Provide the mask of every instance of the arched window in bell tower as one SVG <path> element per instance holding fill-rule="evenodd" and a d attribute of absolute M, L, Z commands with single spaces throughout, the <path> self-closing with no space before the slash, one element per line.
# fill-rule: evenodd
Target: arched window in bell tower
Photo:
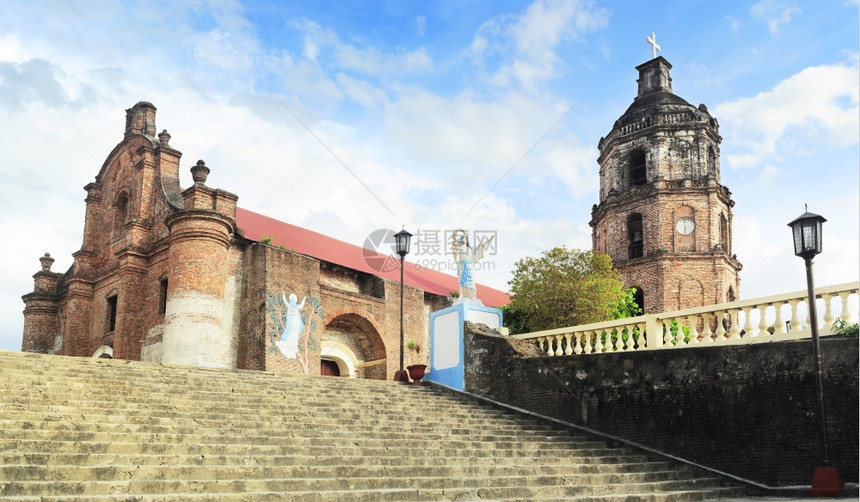
<path fill-rule="evenodd" d="M 643 256 L 643 246 L 642 217 L 640 213 L 633 213 L 628 217 L 627 222 L 628 244 L 628 259 L 638 258 Z"/>
<path fill-rule="evenodd" d="M 646 158 L 644 150 L 634 150 L 630 155 L 630 177 L 632 186 L 640 186 L 646 184 L 647 180 Z"/>
<path fill-rule="evenodd" d="M 726 216 L 722 214 L 720 216 L 720 243 L 722 250 L 728 254 L 732 253 L 728 245 L 728 228 Z"/>

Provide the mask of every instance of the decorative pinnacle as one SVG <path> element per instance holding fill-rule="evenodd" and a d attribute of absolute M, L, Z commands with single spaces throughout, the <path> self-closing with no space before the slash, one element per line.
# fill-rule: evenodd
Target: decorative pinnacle
<path fill-rule="evenodd" d="M 161 145 L 168 145 L 169 142 L 171 138 L 171 136 L 167 131 L 165 128 L 158 136 L 159 142 L 160 140 Z"/>
<path fill-rule="evenodd" d="M 191 168 L 192 176 L 195 184 L 205 184 L 210 170 L 205 164 L 204 160 L 198 160 L 197 164 Z"/>
<path fill-rule="evenodd" d="M 55 259 L 51 257 L 49 253 L 46 252 L 43 257 L 40 257 L 39 260 L 41 264 L 42 271 L 46 271 L 46 272 L 50 271 L 52 265 Z"/>

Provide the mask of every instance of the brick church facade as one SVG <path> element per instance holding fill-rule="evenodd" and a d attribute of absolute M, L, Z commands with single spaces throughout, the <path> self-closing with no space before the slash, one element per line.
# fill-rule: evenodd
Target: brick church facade
<path fill-rule="evenodd" d="M 391 258 L 237 207 L 238 195 L 206 185 L 209 168 L 200 160 L 192 169 L 193 185 L 182 190 L 179 178 L 180 152 L 172 146 L 166 130 L 156 134 L 154 105 L 142 101 L 127 111 L 124 138 L 108 156 L 94 181 L 86 186 L 86 211 L 82 247 L 73 254 L 74 264 L 64 273 L 51 271 L 52 258 L 47 254 L 41 258 L 41 269 L 34 276 L 34 291 L 25 295 L 23 351 L 90 357 L 98 356 L 166 363 L 319 374 L 322 370 L 362 378 L 389 379 L 400 366 L 400 297 L 399 268 L 390 266 Z M 405 266 L 404 337 L 427 343 L 429 312 L 450 306 L 449 292 L 457 290 L 457 278 L 426 269 Z M 503 305 L 509 300 L 504 292 L 481 287 L 478 294 L 487 305 Z M 279 350 L 282 334 L 294 330 L 293 350 Z M 288 322 L 291 307 L 300 313 L 300 321 Z"/>
<path fill-rule="evenodd" d="M 739 271 L 743 267 L 732 252 L 732 209 L 734 202 L 728 189 L 720 183 L 719 124 L 703 104 L 695 107 L 673 93 L 669 71 L 672 65 L 660 55 L 639 66 L 638 92 L 634 101 L 614 125 L 610 133 L 599 141 L 600 191 L 598 204 L 593 207 L 591 222 L 594 250 L 609 254 L 628 287 L 637 288 L 638 302 L 646 313 L 670 311 L 736 300 L 739 296 Z"/>

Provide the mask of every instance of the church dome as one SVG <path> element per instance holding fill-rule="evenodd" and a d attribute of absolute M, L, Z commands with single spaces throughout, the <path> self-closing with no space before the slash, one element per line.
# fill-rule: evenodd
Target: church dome
<path fill-rule="evenodd" d="M 668 91 L 656 91 L 648 94 L 636 97 L 633 102 L 623 114 L 626 115 L 637 110 L 653 106 L 664 105 L 676 105 L 693 106 L 682 98 Z"/>

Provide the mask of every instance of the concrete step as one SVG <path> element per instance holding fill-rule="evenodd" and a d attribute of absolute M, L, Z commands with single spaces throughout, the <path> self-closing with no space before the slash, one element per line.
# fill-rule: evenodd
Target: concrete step
<path fill-rule="evenodd" d="M 253 430 L 246 434 L 241 431 L 202 433 L 152 433 L 148 432 L 126 433 L 64 431 L 38 431 L 38 439 L 46 444 L 62 442 L 121 443 L 138 444 L 168 444 L 185 443 L 202 444 L 211 443 L 245 445 L 262 445 L 304 447 L 313 447 L 324 441 L 329 447 L 338 448 L 346 447 L 420 449 L 426 452 L 441 450 L 505 450 L 532 453 L 538 450 L 545 452 L 554 451 L 576 454 L 610 451 L 605 445 L 585 446 L 580 447 L 556 442 L 526 442 L 514 440 L 484 440 L 468 438 L 454 439 L 445 436 L 437 437 L 390 438 L 378 435 L 370 436 L 359 436 L 355 435 L 339 436 L 298 437 L 288 433 L 279 436 L 257 435 Z M 34 435 L 32 430 L 5 430 L 0 440 L 0 444 L 12 441 L 30 440 Z"/>
<path fill-rule="evenodd" d="M 562 497 L 540 496 L 533 494 L 526 496 L 520 491 L 517 495 L 503 496 L 486 489 L 440 490 L 422 489 L 418 490 L 408 489 L 396 490 L 390 489 L 293 492 L 289 494 L 288 500 L 298 502 L 326 502 L 343 501 L 354 502 L 468 500 L 521 501 L 525 500 L 551 502 L 685 502 L 718 500 L 738 497 L 741 492 L 736 488 L 721 487 L 716 489 L 667 491 L 647 494 L 629 493 L 590 495 L 567 495 Z M 74 501 L 79 502 L 195 502 L 221 500 L 211 494 L 189 493 L 174 493 L 167 495 L 103 495 L 75 496 Z M 224 498 L 246 502 L 282 502 L 287 498 L 283 492 L 248 492 Z M 3 499 L 12 502 L 68 502 L 69 496 L 12 496 Z"/>
<path fill-rule="evenodd" d="M 308 455 L 319 454 L 320 442 L 309 445 L 260 443 L 256 444 L 238 442 L 229 443 L 214 435 L 198 441 L 174 437 L 143 441 L 128 437 L 117 437 L 109 441 L 24 439 L 0 439 L 0 452 L 45 453 L 132 454 L 217 455 L 278 455 L 291 454 Z M 450 446 L 435 445 L 422 453 L 443 457 L 456 456 L 485 457 L 502 455 L 509 458 L 528 459 L 542 459 L 546 457 L 557 457 L 611 463 L 622 462 L 631 457 L 625 450 L 601 448 L 591 449 L 584 448 L 574 449 L 554 447 L 525 449 L 518 447 L 508 448 L 486 445 L 480 448 L 464 448 L 460 445 Z M 336 448 L 338 455 L 411 456 L 419 448 L 414 444 L 389 444 L 376 440 L 374 445 L 362 444 L 357 440 L 353 443 L 344 443 L 335 445 L 325 444 L 326 447 Z"/>
<path fill-rule="evenodd" d="M 326 479 L 335 484 L 346 478 L 402 478 L 423 477 L 452 478 L 468 477 L 563 476 L 568 480 L 575 478 L 568 465 L 546 465 L 542 464 L 524 465 L 431 465 L 427 466 L 399 465 L 366 466 L 362 465 L 312 466 L 300 465 L 209 465 L 205 466 L 176 464 L 168 465 L 140 465 L 130 463 L 122 465 L 97 466 L 55 465 L 48 466 L 14 465 L 0 466 L 0 479 L 14 479 L 18 481 L 66 481 L 72 479 L 149 479 L 181 481 L 191 479 L 241 480 L 289 477 L 295 482 L 300 479 Z M 639 469 L 628 471 L 619 471 L 611 466 L 601 466 L 576 472 L 581 483 L 586 475 L 591 483 L 635 483 L 691 479 L 691 471 L 676 470 Z M 323 490 L 323 485 L 316 481 L 318 487 Z"/>
<path fill-rule="evenodd" d="M 298 444 L 296 440 L 316 441 L 330 439 L 375 438 L 390 441 L 392 445 L 408 442 L 414 445 L 418 436 L 422 443 L 460 439 L 472 442 L 491 443 L 497 446 L 512 443 L 527 445 L 551 444 L 573 448 L 599 449 L 605 447 L 605 443 L 580 437 L 547 436 L 528 434 L 518 435 L 511 431 L 504 433 L 489 433 L 485 431 L 462 430 L 448 433 L 439 429 L 428 430 L 424 429 L 406 431 L 389 428 L 380 429 L 370 426 L 342 425 L 337 428 L 321 428 L 303 424 L 281 427 L 273 427 L 269 424 L 255 427 L 234 423 L 228 425 L 184 424 L 141 424 L 114 422 L 16 422 L 9 420 L 0 420 L 0 430 L 4 431 L 4 439 L 27 439 L 33 436 L 32 430 L 39 430 L 41 439 L 73 439 L 100 440 L 94 434 L 106 434 L 110 437 L 146 435 L 150 437 L 166 438 L 171 435 L 210 437 L 219 436 L 239 439 L 226 439 L 228 443 L 238 442 L 280 444 L 287 442 Z M 252 435 L 247 434 L 249 430 L 253 431 Z"/>
<path fill-rule="evenodd" d="M 521 467 L 525 465 L 520 458 L 508 456 L 459 456 L 451 455 L 441 458 L 423 455 L 398 455 L 394 452 L 387 456 L 329 456 L 293 454 L 287 455 L 264 455 L 230 454 L 217 455 L 187 454 L 131 454 L 93 453 L 0 453 L 0 465 L 13 466 L 58 466 L 101 467 L 117 465 L 152 466 L 176 465 L 181 466 L 271 466 L 294 467 L 365 466 L 375 467 L 388 466 L 400 466 L 427 467 L 448 466 Z M 643 457 L 628 455 L 580 458 L 579 457 L 542 456 L 538 465 L 561 468 L 578 472 L 637 472 L 641 470 L 667 471 L 671 469 L 672 464 L 664 461 L 652 461 Z"/>
<path fill-rule="evenodd" d="M 704 500 L 738 492 L 718 486 L 720 482 L 622 448 L 613 448 L 582 433 L 557 430 L 534 420 L 433 389 L 399 385 L 391 382 L 170 366 L 135 362 L 0 352 L 0 497 L 4 500 L 90 500 L 94 501 L 239 500 L 642 500 L 665 501 Z"/>
<path fill-rule="evenodd" d="M 590 495 L 634 493 L 654 493 L 663 491 L 708 490 L 719 488 L 719 480 L 703 478 L 622 483 L 594 483 L 580 475 L 518 475 L 499 477 L 475 476 L 439 477 L 416 475 L 401 477 L 387 475 L 379 477 L 359 477 L 338 479 L 289 477 L 258 479 L 217 479 L 212 472 L 201 478 L 187 478 L 183 480 L 157 479 L 133 480 L 134 471 L 123 473 L 124 478 L 107 481 L 96 480 L 82 481 L 17 481 L 0 485 L 0 496 L 58 495 L 166 494 L 192 492 L 203 492 L 221 496 L 253 492 L 279 492 L 289 499 L 294 492 L 323 492 L 379 490 L 445 490 L 462 493 L 466 490 L 482 490 L 492 498 L 529 497 L 560 497 Z"/>
<path fill-rule="evenodd" d="M 33 416 L 44 416 L 46 420 L 56 417 L 60 418 L 72 415 L 118 417 L 154 417 L 172 420 L 176 419 L 205 417 L 210 420 L 230 420 L 239 419 L 269 423 L 300 422 L 334 423 L 361 422 L 383 426 L 387 425 L 404 427 L 404 413 L 367 408 L 363 411 L 342 411 L 332 410 L 320 404 L 327 411 L 322 416 L 309 407 L 287 406 L 268 406 L 252 407 L 230 402 L 228 407 L 224 399 L 205 405 L 194 405 L 195 401 L 177 401 L 172 404 L 125 403 L 119 408 L 116 401 L 90 401 L 79 399 L 73 394 L 66 394 L 68 400 L 63 404 L 46 404 L 38 402 L 28 402 L 26 397 L 0 399 L 0 406 L 10 410 L 15 409 L 22 413 L 28 412 Z M 532 423 L 490 419 L 477 413 L 468 415 L 452 410 L 448 413 L 425 412 L 422 408 L 420 412 L 420 419 L 410 423 L 408 427 L 443 427 L 447 424 L 454 424 L 459 429 L 487 428 L 494 431 L 512 430 L 542 432 L 552 435 L 571 435 L 566 431 L 561 433 L 548 427 Z"/>

